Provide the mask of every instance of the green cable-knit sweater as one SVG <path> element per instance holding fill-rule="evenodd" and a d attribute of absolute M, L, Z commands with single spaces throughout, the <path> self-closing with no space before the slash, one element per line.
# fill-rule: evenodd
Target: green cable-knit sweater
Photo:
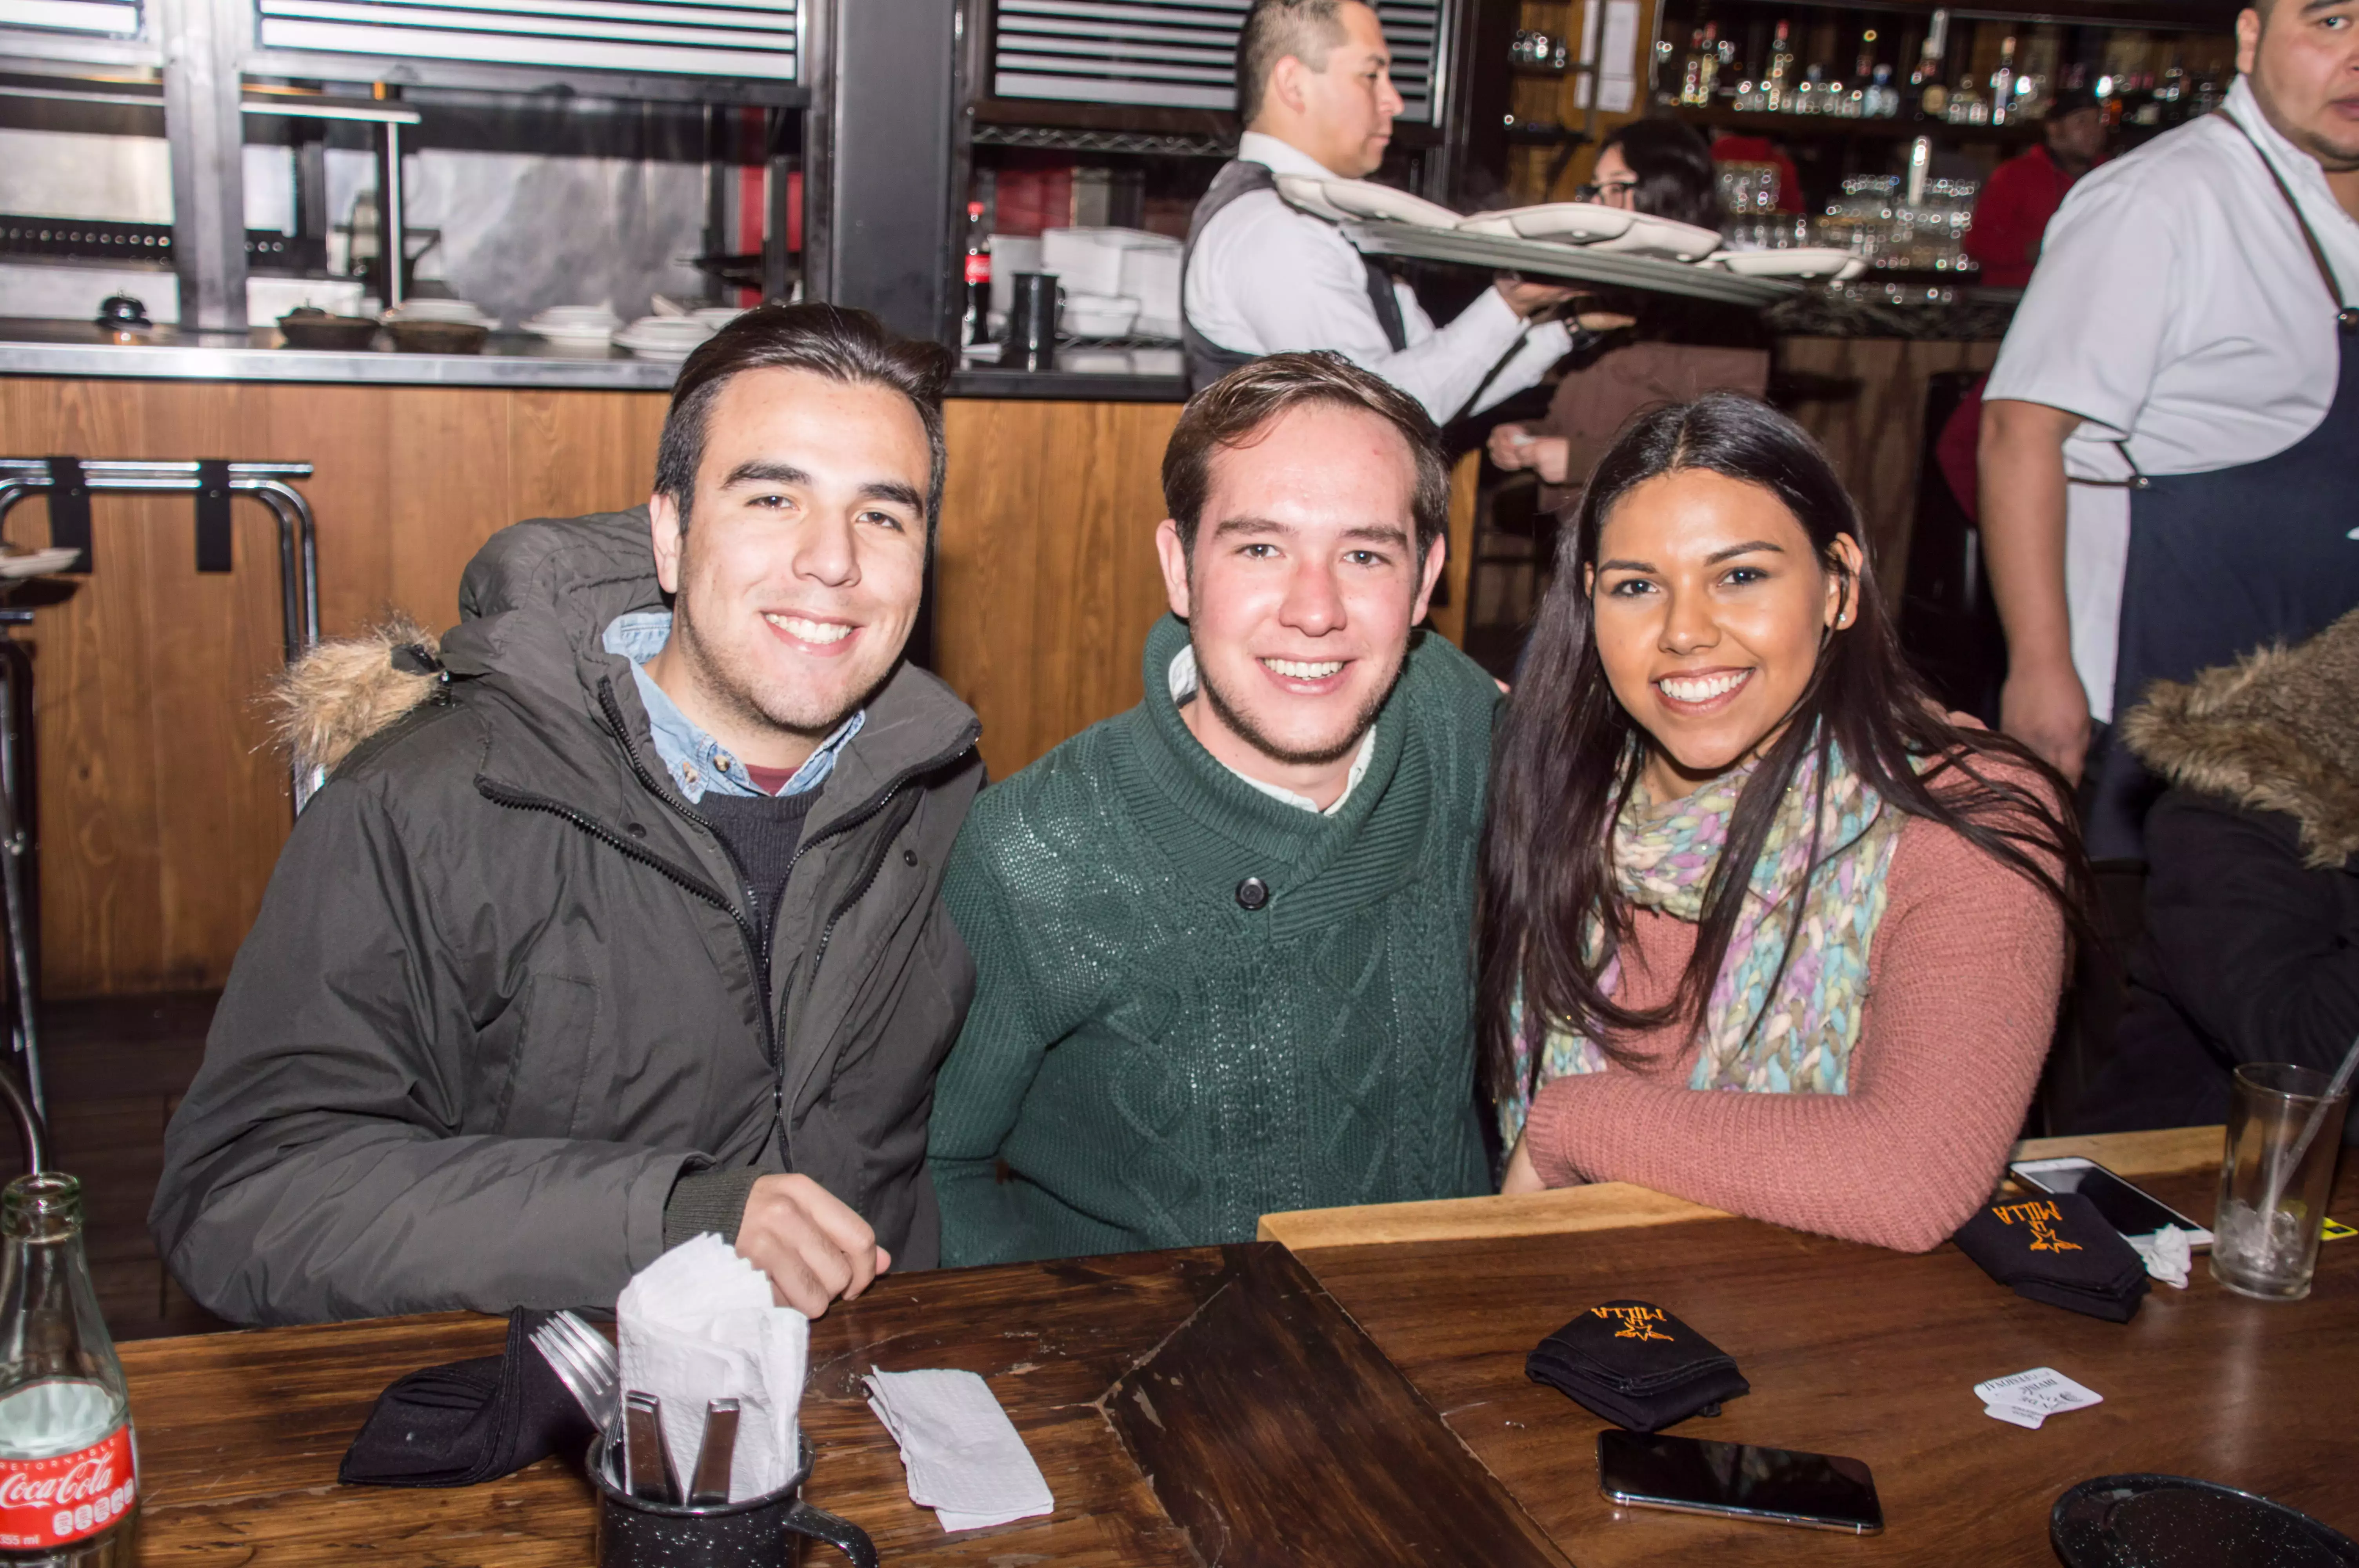
<path fill-rule="evenodd" d="M 941 1208 L 943 1264 L 952 1266 L 1251 1239 L 1263 1213 L 1458 1195 L 1489 1190 L 1473 1089 L 1471 912 L 1496 687 L 1478 666 L 1437 635 L 1421 633 L 1377 721 L 1371 766 L 1332 817 L 1263 795 L 1216 762 L 1186 728 L 1166 679 L 1188 628 L 1166 616 L 1147 638 L 1144 703 L 1081 733 L 977 799 L 946 871 L 943 896 L 977 966 L 977 996 L 936 1084 L 928 1154 Z"/>

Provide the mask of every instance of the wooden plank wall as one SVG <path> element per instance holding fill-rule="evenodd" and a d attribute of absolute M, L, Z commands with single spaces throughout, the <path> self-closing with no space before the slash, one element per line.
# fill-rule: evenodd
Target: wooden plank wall
<path fill-rule="evenodd" d="M 1962 369 L 1986 370 L 1995 362 L 1998 342 L 1822 338 L 1781 338 L 1777 351 L 1779 368 L 1855 381 L 1858 393 L 1839 400 L 1809 401 L 1794 411 L 1796 418 L 1821 442 L 1859 507 L 1869 534 L 1869 553 L 1889 609 L 1897 607 L 1906 576 L 1908 537 L 1915 516 L 1919 450 L 1928 377 L 1937 373 Z"/>

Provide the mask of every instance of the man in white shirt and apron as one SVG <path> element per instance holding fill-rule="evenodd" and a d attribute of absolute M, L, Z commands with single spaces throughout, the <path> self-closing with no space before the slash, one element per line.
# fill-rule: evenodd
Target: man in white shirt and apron
<path fill-rule="evenodd" d="M 2058 213 L 1985 392 L 1980 464 L 1983 535 L 2009 653 L 2001 725 L 2076 778 L 2088 756 L 2093 727 L 2134 706 L 2152 680 L 2182 680 L 2270 643 L 2300 641 L 2359 602 L 2359 0 L 2265 0 L 2237 16 L 2240 75 L 2222 112 L 2177 129 L 2081 180 Z M 2140 820 L 2158 786 L 2123 746 L 2103 746 L 2093 768 L 2088 848 L 2098 859 L 2138 857 Z"/>
<path fill-rule="evenodd" d="M 1235 159 L 1222 168 L 1192 217 L 1183 266 L 1183 330 L 1191 387 L 1201 387 L 1256 358 L 1282 351 L 1328 349 L 1376 373 L 1419 401 L 1438 424 L 1486 406 L 1535 383 L 1571 346 L 1565 326 L 1527 319 L 1571 297 L 1568 288 L 1503 279 L 1446 326 L 1436 329 L 1409 290 L 1358 252 L 1332 223 L 1287 204 L 1275 187 L 1277 174 L 1357 179 L 1377 169 L 1402 102 L 1389 78 L 1390 55 L 1375 10 L 1358 0 L 1255 0 L 1241 30 L 1236 70 L 1243 134 Z"/>

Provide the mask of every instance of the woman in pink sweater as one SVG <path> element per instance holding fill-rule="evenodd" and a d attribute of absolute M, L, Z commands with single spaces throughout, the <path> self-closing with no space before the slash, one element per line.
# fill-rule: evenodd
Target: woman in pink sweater
<path fill-rule="evenodd" d="M 1628 427 L 1594 471 L 1538 622 L 1501 733 L 1481 873 L 1483 1054 L 1509 1155 L 1504 1190 L 1621 1179 L 1763 1220 L 1907 1250 L 1930 1249 L 1961 1226 L 1995 1184 L 2039 1074 L 2086 875 L 2058 776 L 2013 741 L 1943 719 L 1904 664 L 1865 561 L 1854 507 L 1811 438 L 1761 403 L 1722 393 L 1650 413 Z"/>

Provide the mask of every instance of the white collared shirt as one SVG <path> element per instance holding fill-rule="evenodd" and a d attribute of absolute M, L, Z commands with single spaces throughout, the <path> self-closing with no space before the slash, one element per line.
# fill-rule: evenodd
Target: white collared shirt
<path fill-rule="evenodd" d="M 1199 236 L 1186 269 L 1184 308 L 1194 330 L 1216 345 L 1250 355 L 1332 349 L 1420 401 L 1438 424 L 1454 417 L 1480 385 L 1479 410 L 1536 383 L 1570 348 L 1570 336 L 1561 322 L 1529 327 L 1495 289 L 1488 289 L 1445 328 L 1436 329 L 1408 286 L 1395 282 L 1408 347 L 1393 351 L 1369 297 L 1363 257 L 1335 225 L 1289 205 L 1273 189 L 1242 195 L 1213 216 Z M 1340 178 L 1290 144 L 1261 132 L 1243 134 L 1235 156 L 1283 174 Z M 1485 386 L 1484 376 L 1512 351 L 1515 355 Z"/>
<path fill-rule="evenodd" d="M 2065 449 L 2068 476 L 2083 481 L 2127 477 L 2121 442 L 2141 473 L 2183 475 L 2254 463 L 2291 447 L 2319 426 L 2334 396 L 2340 368 L 2334 309 L 2290 210 L 2236 126 L 2207 114 L 2079 179 L 2048 228 L 2036 271 L 2010 326 L 1984 396 L 2039 403 L 2083 416 Z M 2075 665 L 2099 720 L 2110 719 L 2129 516 L 2129 492 L 2078 482 L 2069 487 L 2066 576 Z M 2268 125 L 2245 79 L 2238 78 L 2225 102 L 2291 189 L 2336 275 L 2346 304 L 2359 299 L 2359 223 L 2335 201 L 2321 166 Z"/>
<path fill-rule="evenodd" d="M 1223 761 L 1221 764 L 1244 783 L 1276 800 L 1318 815 L 1332 816 L 1341 811 L 1371 764 L 1375 740 L 1375 725 L 1370 724 L 1347 774 L 1344 790 L 1323 810 L 1310 797 L 1249 775 Z M 1180 649 L 1168 666 L 1168 686 L 1175 705 L 1183 705 L 1196 695 L 1199 687 L 1199 675 L 1192 644 Z"/>

